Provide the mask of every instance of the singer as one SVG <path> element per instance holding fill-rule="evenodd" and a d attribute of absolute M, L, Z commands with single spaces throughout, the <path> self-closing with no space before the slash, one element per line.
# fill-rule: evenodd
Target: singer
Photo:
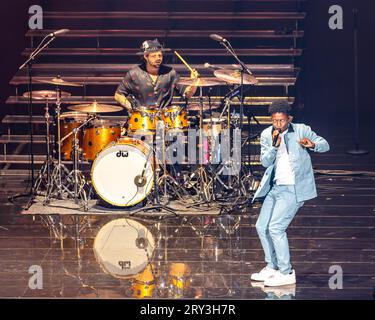
<path fill-rule="evenodd" d="M 291 265 L 288 241 L 286 231 L 297 212 L 303 205 L 305 201 L 315 198 L 317 194 L 312 166 L 309 151 L 323 153 L 329 151 L 329 145 L 327 141 L 312 131 L 310 127 L 304 124 L 291 123 L 293 118 L 290 114 L 291 108 L 286 101 L 272 103 L 269 109 L 273 125 L 264 130 L 261 135 L 261 164 L 267 168 L 254 198 L 265 197 L 256 225 L 257 232 L 264 252 L 266 265 L 260 272 L 251 274 L 251 280 L 258 281 L 264 281 L 264 286 L 282 286 L 296 283 L 296 274 Z"/>
<path fill-rule="evenodd" d="M 163 64 L 163 52 L 170 51 L 162 46 L 157 39 L 153 40 L 147 40 L 142 43 L 141 50 L 137 55 L 143 55 L 143 62 L 139 65 L 129 70 L 116 90 L 115 97 L 116 101 L 126 108 L 130 114 L 136 107 L 160 108 L 164 108 L 171 105 L 174 94 L 177 93 L 184 97 L 189 98 L 195 94 L 197 88 L 192 86 L 184 86 L 178 85 L 179 76 L 174 69 Z M 195 70 L 191 73 L 191 77 L 196 78 L 198 74 Z"/>

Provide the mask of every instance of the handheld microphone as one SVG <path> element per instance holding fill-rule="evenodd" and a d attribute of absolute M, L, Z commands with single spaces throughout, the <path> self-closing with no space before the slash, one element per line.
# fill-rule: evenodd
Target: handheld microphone
<path fill-rule="evenodd" d="M 70 31 L 70 29 L 62 29 L 58 30 L 49 34 L 48 36 L 51 37 L 56 37 L 56 36 L 64 34 Z"/>
<path fill-rule="evenodd" d="M 227 40 L 221 36 L 217 34 L 210 34 L 210 38 L 216 41 L 221 42 L 227 42 Z"/>
<path fill-rule="evenodd" d="M 280 133 L 280 130 L 278 129 L 274 129 L 274 131 L 278 131 L 278 133 L 276 136 L 275 135 L 273 139 L 272 146 L 273 146 L 275 147 L 277 143 Z"/>

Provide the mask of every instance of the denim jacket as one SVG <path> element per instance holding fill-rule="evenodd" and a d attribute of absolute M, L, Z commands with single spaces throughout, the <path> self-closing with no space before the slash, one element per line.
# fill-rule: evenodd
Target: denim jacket
<path fill-rule="evenodd" d="M 330 147 L 327 141 L 312 131 L 310 127 L 304 124 L 292 124 L 289 127 L 287 132 L 284 137 L 292 169 L 295 176 L 295 189 L 297 201 L 301 202 L 315 198 L 317 194 L 313 170 L 310 155 L 306 148 L 302 147 L 298 142 L 303 138 L 307 138 L 315 143 L 315 149 L 309 149 L 315 152 L 322 153 L 329 151 Z M 271 189 L 274 182 L 274 178 L 276 166 L 275 162 L 278 148 L 272 146 L 272 130 L 273 126 L 270 126 L 261 133 L 261 163 L 267 169 L 255 194 L 253 200 L 256 198 L 265 197 Z"/>

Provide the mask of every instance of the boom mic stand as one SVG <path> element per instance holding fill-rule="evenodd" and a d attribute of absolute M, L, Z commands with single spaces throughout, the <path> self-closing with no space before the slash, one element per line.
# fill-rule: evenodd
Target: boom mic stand
<path fill-rule="evenodd" d="M 43 39 L 36 49 L 31 53 L 29 57 L 19 68 L 19 70 L 24 69 L 27 65 L 28 83 L 28 91 L 30 92 L 28 106 L 29 120 L 30 142 L 31 182 L 31 186 L 30 191 L 24 194 L 18 194 L 10 197 L 10 202 L 17 198 L 24 197 L 29 197 L 29 200 L 23 209 L 28 210 L 31 206 L 36 196 L 35 191 L 34 172 L 35 168 L 33 146 L 34 142 L 33 135 L 34 137 L 32 120 L 33 116 L 33 110 L 32 106 L 33 102 L 32 89 L 32 66 L 36 58 L 50 43 L 56 39 L 55 34 L 50 34 L 43 38 Z M 45 43 L 44 43 L 47 38 L 52 37 Z"/>

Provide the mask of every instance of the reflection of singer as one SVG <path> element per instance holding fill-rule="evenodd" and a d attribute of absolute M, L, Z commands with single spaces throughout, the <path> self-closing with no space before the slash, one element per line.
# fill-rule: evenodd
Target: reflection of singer
<path fill-rule="evenodd" d="M 261 161 L 263 166 L 267 168 L 254 198 L 265 197 L 256 225 L 257 230 L 264 252 L 267 266 L 259 272 L 251 274 L 251 279 L 257 281 L 264 281 L 264 286 L 278 286 L 296 283 L 295 271 L 292 269 L 286 230 L 297 212 L 303 205 L 305 201 L 315 198 L 317 195 L 313 171 L 310 157 L 308 150 L 321 153 L 329 151 L 329 144 L 324 138 L 320 137 L 305 124 L 296 124 L 291 122 L 293 118 L 290 114 L 291 108 L 287 101 L 273 102 L 269 109 L 273 125 L 264 130 L 261 135 Z"/>

